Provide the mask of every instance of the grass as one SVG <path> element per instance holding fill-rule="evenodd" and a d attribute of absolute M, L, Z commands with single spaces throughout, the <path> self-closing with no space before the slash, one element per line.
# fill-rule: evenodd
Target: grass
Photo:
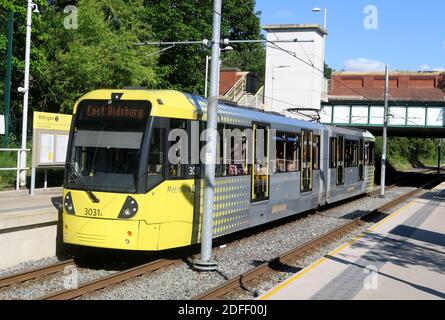
<path fill-rule="evenodd" d="M 11 190 L 15 189 L 16 181 L 16 171 L 0 171 L 0 191 Z M 17 168 L 17 152 L 13 151 L 14 152 L 0 152 L 0 168 Z M 57 169 L 48 169 L 48 187 L 61 186 L 63 181 L 63 169 L 55 168 Z M 36 169 L 36 188 L 39 188 L 43 187 L 44 177 L 44 170 Z M 31 168 L 32 164 L 32 153 L 28 152 L 27 157 L 27 167 Z M 27 186 L 30 187 L 31 174 L 31 170 L 27 170 Z M 13 142 L 9 147 L 10 149 L 15 148 L 20 148 Z M 30 149 L 32 148 L 31 142 L 29 142 L 27 148 Z"/>
<path fill-rule="evenodd" d="M 15 184 L 16 178 L 16 171 L 0 171 L 0 190 L 5 190 L 13 188 Z M 17 152 L 0 152 L 0 168 L 13 168 L 17 167 Z M 27 159 L 27 162 L 30 161 L 30 159 Z"/>

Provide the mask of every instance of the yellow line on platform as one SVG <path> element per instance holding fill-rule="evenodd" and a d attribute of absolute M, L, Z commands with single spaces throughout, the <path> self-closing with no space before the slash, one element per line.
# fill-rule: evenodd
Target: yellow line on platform
<path fill-rule="evenodd" d="M 374 225 L 362 233 L 346 243 L 337 249 L 325 256 L 321 258 L 306 268 L 302 271 L 296 274 L 282 283 L 260 298 L 259 300 L 266 300 L 280 291 L 318 266 L 324 262 L 331 259 L 326 256 L 334 257 L 343 250 L 348 247 L 355 243 L 373 231 L 377 228 L 402 212 L 416 203 L 414 200 L 406 204 L 395 212 L 378 223 Z"/>

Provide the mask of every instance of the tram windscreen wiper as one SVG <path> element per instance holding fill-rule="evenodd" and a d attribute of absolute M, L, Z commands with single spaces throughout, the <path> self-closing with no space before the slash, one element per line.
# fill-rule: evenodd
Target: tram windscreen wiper
<path fill-rule="evenodd" d="M 89 197 L 93 202 L 94 203 L 100 203 L 100 201 L 94 194 L 86 185 L 82 177 L 79 175 L 74 166 L 71 162 L 67 162 L 67 164 L 69 168 L 72 173 L 72 174 L 71 178 L 73 175 L 75 179 L 74 179 L 76 183 L 80 186 L 82 190 L 86 192 Z"/>

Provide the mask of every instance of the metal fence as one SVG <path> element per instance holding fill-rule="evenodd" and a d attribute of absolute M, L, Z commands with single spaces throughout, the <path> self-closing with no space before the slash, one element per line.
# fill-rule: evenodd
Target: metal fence
<path fill-rule="evenodd" d="M 20 171 L 24 170 L 28 170 L 31 168 L 27 167 L 21 167 L 21 165 L 20 156 L 21 152 L 28 152 L 31 150 L 29 149 L 18 149 L 0 148 L 0 153 L 3 152 L 16 152 L 17 154 L 17 166 L 13 168 L 2 168 L 0 162 L 0 171 L 16 171 L 16 190 L 20 190 Z"/>

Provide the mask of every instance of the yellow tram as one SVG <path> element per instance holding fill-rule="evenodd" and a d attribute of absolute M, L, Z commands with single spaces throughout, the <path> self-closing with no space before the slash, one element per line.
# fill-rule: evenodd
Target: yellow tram
<path fill-rule="evenodd" d="M 174 129 L 183 129 L 193 137 L 194 130 L 200 134 L 205 127 L 207 101 L 199 97 L 175 91 L 142 90 L 97 90 L 84 95 L 74 107 L 65 172 L 63 202 L 63 239 L 65 243 L 86 246 L 117 249 L 155 251 L 191 245 L 200 242 L 200 223 L 202 212 L 202 182 L 201 162 L 170 164 L 168 157 L 169 150 L 177 141 L 169 141 L 169 133 Z M 279 159 L 271 159 L 266 163 L 257 163 L 256 158 L 251 165 L 244 160 L 217 166 L 217 183 L 215 190 L 214 236 L 217 237 L 276 220 L 323 205 L 367 192 L 372 188 L 374 176 L 374 137 L 365 131 L 341 129 L 339 134 L 332 128 L 319 124 L 306 122 L 266 113 L 256 110 L 221 104 L 219 108 L 219 127 L 226 128 L 252 129 L 254 141 L 258 129 L 266 130 L 265 149 L 280 148 Z M 342 144 L 350 140 L 352 147 L 349 154 L 342 145 L 340 150 L 335 139 L 335 153 L 328 150 L 337 135 Z M 200 141 L 188 141 L 193 150 L 187 156 L 190 160 L 201 146 Z M 352 164 L 349 168 L 345 167 L 346 160 Z"/>

